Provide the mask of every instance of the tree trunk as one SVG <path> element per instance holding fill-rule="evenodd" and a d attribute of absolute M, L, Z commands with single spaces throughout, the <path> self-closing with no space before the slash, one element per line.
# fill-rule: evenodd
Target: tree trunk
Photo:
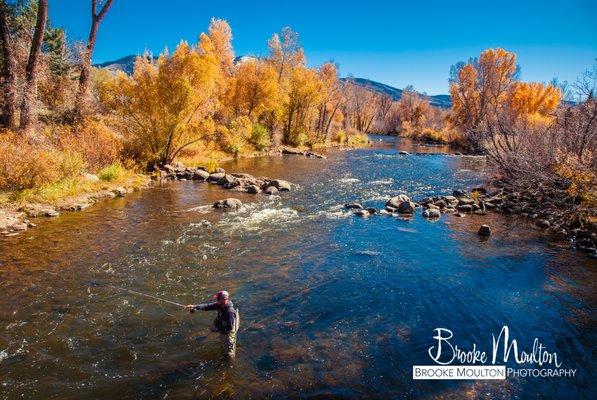
<path fill-rule="evenodd" d="M 85 103 L 88 88 L 91 69 L 91 61 L 94 50 L 96 39 L 100 24 L 102 20 L 112 4 L 113 0 L 107 0 L 98 15 L 97 12 L 97 0 L 91 0 L 92 10 L 92 17 L 91 26 L 85 51 L 82 55 L 82 62 L 79 80 L 79 85 L 75 102 L 75 120 L 77 121 L 81 119 L 84 113 Z"/>
<path fill-rule="evenodd" d="M 4 83 L 3 92 L 4 90 L 3 119 L 3 126 L 11 130 L 15 130 L 17 126 L 16 109 L 17 109 L 16 98 L 16 63 L 13 51 L 13 43 L 8 23 L 7 6 L 5 1 L 0 1 L 0 39 L 2 44 L 3 52 L 4 69 L 3 73 Z"/>
<path fill-rule="evenodd" d="M 47 18 L 47 0 L 39 0 L 37 17 L 35 29 L 31 44 L 28 61 L 25 71 L 25 86 L 21 105 L 20 128 L 21 132 L 26 132 L 30 129 L 33 117 L 32 108 L 32 102 L 35 98 L 37 77 L 37 64 L 41 51 L 41 46 L 45 30 Z"/>

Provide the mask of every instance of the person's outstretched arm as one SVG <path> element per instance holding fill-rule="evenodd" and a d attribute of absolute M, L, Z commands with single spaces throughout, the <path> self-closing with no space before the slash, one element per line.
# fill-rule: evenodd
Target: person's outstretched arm
<path fill-rule="evenodd" d="M 190 310 L 199 310 L 208 311 L 215 310 L 218 308 L 218 304 L 219 303 L 216 302 L 212 303 L 206 303 L 194 305 L 187 305 L 186 308 Z"/>

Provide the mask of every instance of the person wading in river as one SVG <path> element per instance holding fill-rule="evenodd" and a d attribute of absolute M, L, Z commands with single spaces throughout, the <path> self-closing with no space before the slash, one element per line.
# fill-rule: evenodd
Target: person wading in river
<path fill-rule="evenodd" d="M 210 311 L 217 310 L 217 315 L 213 322 L 214 326 L 211 328 L 212 332 L 219 332 L 222 346 L 225 355 L 230 358 L 234 358 L 236 349 L 236 341 L 240 320 L 238 310 L 235 309 L 227 291 L 221 290 L 214 297 L 217 301 L 213 303 L 200 304 L 194 305 L 187 305 L 186 307 L 191 313 L 195 310 Z"/>

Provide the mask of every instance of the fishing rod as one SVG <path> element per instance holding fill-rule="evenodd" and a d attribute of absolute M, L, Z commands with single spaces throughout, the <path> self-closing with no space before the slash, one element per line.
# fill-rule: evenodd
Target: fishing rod
<path fill-rule="evenodd" d="M 122 287 L 112 285 L 104 282 L 98 281 L 90 281 L 93 285 L 100 286 L 105 286 L 113 289 L 127 292 L 133 294 L 149 298 L 166 303 L 180 307 L 186 308 L 186 305 L 162 298 L 130 289 Z M 194 313 L 194 308 L 189 312 Z"/>

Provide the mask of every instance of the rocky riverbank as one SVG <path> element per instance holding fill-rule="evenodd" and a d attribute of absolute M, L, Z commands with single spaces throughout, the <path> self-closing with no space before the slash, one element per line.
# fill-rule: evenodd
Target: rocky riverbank
<path fill-rule="evenodd" d="M 36 226 L 35 219 L 45 217 L 52 218 L 57 217 L 63 212 L 81 211 L 103 199 L 123 197 L 141 187 L 130 187 L 116 186 L 74 197 L 63 198 L 54 204 L 29 203 L 15 207 L 0 208 L 0 234 L 4 236 L 14 236 Z M 227 173 L 223 168 L 218 168 L 212 174 L 202 167 L 193 168 L 187 167 L 180 163 L 173 165 L 165 165 L 161 168 L 157 168 L 151 178 L 155 180 L 176 180 L 181 181 L 192 180 L 217 185 L 227 190 L 246 193 L 272 195 L 291 190 L 291 184 L 287 181 L 280 179 L 271 179 L 267 177 L 255 177 L 246 173 Z M 239 208 L 242 204 L 239 199 L 229 198 L 215 203 L 213 207 L 219 209 L 228 209 Z M 98 179 L 95 175 L 88 174 L 87 179 Z M 151 177 L 147 176 L 145 187 L 149 182 Z M 311 157 L 316 156 L 299 153 Z"/>
<path fill-rule="evenodd" d="M 583 219 L 578 215 L 548 207 L 541 202 L 533 201 L 531 192 L 522 193 L 503 188 L 491 191 L 483 187 L 475 187 L 469 191 L 462 189 L 453 190 L 452 194 L 429 197 L 413 201 L 405 194 L 400 194 L 387 200 L 383 209 L 365 208 L 359 203 L 346 203 L 345 208 L 354 210 L 356 216 L 365 217 L 376 215 L 392 215 L 406 217 L 412 217 L 417 209 L 421 210 L 422 217 L 432 220 L 441 218 L 442 214 L 452 214 L 457 217 L 465 217 L 472 214 L 483 216 L 490 212 L 494 212 L 527 218 L 536 226 L 557 237 L 571 240 L 575 248 L 593 258 L 597 257 L 597 235 L 595 223 L 588 219 Z M 478 232 L 480 237 L 489 237 L 492 229 L 486 225 L 480 225 Z"/>

